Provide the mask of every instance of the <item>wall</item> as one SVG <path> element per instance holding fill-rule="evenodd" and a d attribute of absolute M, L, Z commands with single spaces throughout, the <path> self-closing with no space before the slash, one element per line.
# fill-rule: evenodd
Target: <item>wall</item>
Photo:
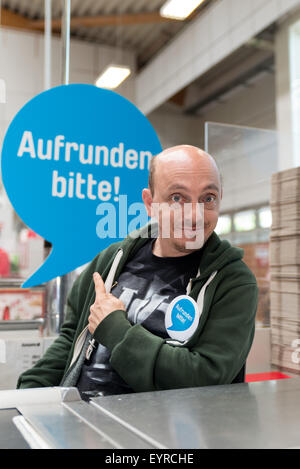
<path fill-rule="evenodd" d="M 250 39 L 288 13 L 292 13 L 293 9 L 300 6 L 300 0 L 219 0 L 213 4 L 191 23 L 144 68 L 137 78 L 137 103 L 141 110 L 147 114 L 154 110 L 169 98 L 203 74 L 229 55 Z"/>
<path fill-rule="evenodd" d="M 195 145 L 204 148 L 204 128 L 205 122 L 215 122 L 236 125 L 275 130 L 276 128 L 276 106 L 275 83 L 275 78 L 272 74 L 261 77 L 260 81 L 250 87 L 244 88 L 229 100 L 225 102 L 218 103 L 212 108 L 205 111 L 199 116 L 186 116 L 171 110 L 165 106 L 162 106 L 148 115 L 160 138 L 163 148 L 184 143 Z"/>
<path fill-rule="evenodd" d="M 275 82 L 275 77 L 271 74 L 267 74 L 260 79 L 257 83 L 243 88 L 239 91 L 227 101 L 219 104 L 213 108 L 204 112 L 201 117 L 202 122 L 209 121 L 249 127 L 253 127 L 263 129 L 276 129 L 276 105 Z"/>
<path fill-rule="evenodd" d="M 300 141 L 299 118 L 299 90 L 295 85 L 299 84 L 299 43 L 300 31 L 298 27 L 298 44 L 296 44 L 296 50 L 292 53 L 292 45 L 290 29 L 293 24 L 300 21 L 300 11 L 292 17 L 287 19 L 281 23 L 276 35 L 275 48 L 276 67 L 277 71 L 276 78 L 276 103 L 278 119 L 278 129 L 280 133 L 279 169 L 282 171 L 300 165 L 300 154 L 299 147 Z"/>
<path fill-rule="evenodd" d="M 0 143 L 8 124 L 20 108 L 30 99 L 43 90 L 44 56 L 44 42 L 43 35 L 36 33 L 15 31 L 10 29 L 0 28 L 0 78 L 6 81 L 6 105 L 0 104 Z M 95 45 L 77 40 L 71 40 L 70 53 L 70 83 L 81 83 L 94 84 L 99 73 L 111 62 L 126 62 L 133 68 L 133 75 L 116 91 L 131 101 L 135 100 L 134 80 L 135 74 L 135 57 L 132 52 L 124 51 L 111 47 Z M 61 85 L 61 46 L 59 37 L 52 37 L 52 86 Z"/>
<path fill-rule="evenodd" d="M 168 148 L 172 146 L 183 144 L 188 144 L 197 146 L 201 145 L 203 129 L 203 122 L 197 117 L 193 117 L 185 116 L 177 112 L 171 110 L 166 106 L 162 106 L 161 108 L 153 112 L 147 116 L 157 133 L 163 148 Z"/>

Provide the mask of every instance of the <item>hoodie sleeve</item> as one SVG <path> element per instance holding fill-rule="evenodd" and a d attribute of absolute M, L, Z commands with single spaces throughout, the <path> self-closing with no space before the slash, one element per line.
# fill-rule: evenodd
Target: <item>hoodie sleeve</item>
<path fill-rule="evenodd" d="M 60 333 L 56 339 L 48 349 L 40 360 L 30 369 L 21 374 L 17 383 L 17 388 L 32 388 L 41 387 L 58 386 L 63 376 L 66 364 L 74 338 L 78 322 L 77 312 L 77 286 L 80 281 L 78 277 L 68 297 L 67 304 L 66 317 Z"/>
<path fill-rule="evenodd" d="M 102 272 L 107 264 L 108 266 L 121 243 L 114 243 L 96 256 L 76 279 L 68 295 L 67 301 L 66 316 L 58 336 L 42 357 L 34 366 L 20 375 L 17 384 L 17 388 L 28 388 L 57 386 L 59 385 L 70 362 L 72 355 L 75 341 L 78 335 L 84 328 L 87 322 L 87 317 L 84 305 L 89 298 L 90 292 L 94 292 L 92 277 L 93 272 L 98 271 Z"/>
<path fill-rule="evenodd" d="M 191 347 L 170 345 L 163 339 L 152 334 L 140 325 L 131 326 L 125 315 L 124 311 L 115 311 L 106 317 L 97 327 L 94 335 L 97 341 L 106 346 L 111 351 L 111 364 L 124 380 L 137 392 L 172 389 L 176 388 L 227 384 L 231 383 L 243 366 L 250 350 L 254 335 L 258 292 L 256 283 L 247 283 L 229 289 L 212 304 L 204 327 L 196 343 Z"/>

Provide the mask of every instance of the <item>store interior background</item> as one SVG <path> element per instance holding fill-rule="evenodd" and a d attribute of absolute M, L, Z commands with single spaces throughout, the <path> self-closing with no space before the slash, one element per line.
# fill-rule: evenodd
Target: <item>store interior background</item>
<path fill-rule="evenodd" d="M 185 143 L 208 149 L 216 157 L 223 173 L 224 187 L 228 189 L 217 230 L 218 235 L 245 249 L 244 259 L 256 276 L 260 291 L 255 340 L 247 362 L 247 374 L 279 370 L 272 362 L 271 347 L 269 240 L 272 226 L 271 205 L 271 174 L 300 165 L 300 140 L 296 132 L 300 119 L 300 0 L 206 0 L 187 21 L 179 22 L 161 22 L 100 26 L 71 26 L 70 83 L 94 84 L 100 73 L 112 62 L 130 66 L 131 75 L 116 91 L 134 103 L 149 119 L 156 131 L 164 148 Z M 48 312 L 49 305 L 45 286 L 21 293 L 20 285 L 42 262 L 48 252 L 43 240 L 24 225 L 13 210 L 0 181 L 0 390 L 14 387 L 18 375 L 38 359 L 56 335 L 47 318 L 43 328 L 38 318 Z M 45 89 L 45 56 L 43 30 L 32 23 L 44 18 L 44 0 L 2 0 L 0 31 L 0 149 L 9 123 L 24 104 Z M 72 17 L 97 17 L 101 15 L 114 15 L 121 24 L 125 14 L 157 12 L 164 2 L 160 0 L 125 0 L 105 1 L 72 0 Z M 60 31 L 55 29 L 51 39 L 51 86 L 62 85 L 62 57 Z M 222 149 L 215 142 L 233 141 L 229 161 L 222 160 Z M 52 0 L 52 19 L 61 18 L 61 0 Z M 243 153 L 236 150 L 243 147 L 248 148 Z M 74 278 L 82 268 L 70 276 Z"/>

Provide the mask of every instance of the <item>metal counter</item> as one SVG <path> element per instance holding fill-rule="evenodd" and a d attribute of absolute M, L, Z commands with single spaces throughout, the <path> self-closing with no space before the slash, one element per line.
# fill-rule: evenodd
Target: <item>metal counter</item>
<path fill-rule="evenodd" d="M 300 379 L 291 379 L 243 384 L 142 393 L 96 398 L 87 403 L 81 400 L 76 388 L 50 388 L 0 392 L 0 428 L 3 429 L 3 422 L 8 422 L 7 409 L 21 415 L 12 417 L 15 425 L 15 447 L 28 446 L 34 448 L 92 448 L 115 449 L 164 449 L 235 448 L 300 448 Z M 3 434 L 1 430 L 0 437 L 0 447 L 3 447 Z M 23 442 L 19 437 L 23 435 Z"/>
<path fill-rule="evenodd" d="M 132 448 L 145 449 L 149 448 L 148 443 L 127 430 L 124 426 L 104 415 L 89 404 L 81 400 L 78 390 L 74 388 L 52 387 L 54 388 L 46 388 L 0 391 L 0 448 L 5 448 L 4 426 L 8 419 L 7 411 L 13 412 L 12 422 L 16 425 L 13 432 L 10 424 L 10 448 L 23 448 L 25 444 L 34 449 L 119 449 Z M 21 433 L 23 440 L 19 439 Z"/>

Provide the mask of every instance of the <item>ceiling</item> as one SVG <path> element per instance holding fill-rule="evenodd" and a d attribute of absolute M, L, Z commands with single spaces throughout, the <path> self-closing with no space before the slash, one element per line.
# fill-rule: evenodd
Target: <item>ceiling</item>
<path fill-rule="evenodd" d="M 189 115 L 201 115 L 218 104 L 222 104 L 228 102 L 233 96 L 257 85 L 265 76 L 272 76 L 274 80 L 275 67 L 274 46 L 276 27 L 274 24 L 253 38 L 213 67 L 186 87 L 181 90 L 168 101 L 167 108 L 175 112 L 183 113 Z"/>
<path fill-rule="evenodd" d="M 80 39 L 95 43 L 116 46 L 136 52 L 138 69 L 144 66 L 172 39 L 191 21 L 200 14 L 216 0 L 207 0 L 195 10 L 186 21 L 166 20 L 159 15 L 159 10 L 166 0 L 71 0 L 71 35 Z M 2 8 L 1 21 L 2 25 L 43 31 L 44 0 L 4 0 L 0 1 Z M 53 31 L 59 33 L 62 14 L 63 0 L 52 0 Z"/>
<path fill-rule="evenodd" d="M 197 16 L 201 14 L 219 0 L 206 0 L 186 21 L 167 21 L 159 16 L 159 10 L 166 0 L 71 0 L 71 36 L 88 42 L 109 45 L 124 48 L 135 52 L 137 59 L 137 66 L 139 71 L 170 41 Z M 227 101 L 234 93 L 253 85 L 266 74 L 274 74 L 274 36 L 276 29 L 276 25 L 272 25 L 250 41 L 178 93 L 169 100 L 167 104 L 173 111 L 193 115 L 200 115 L 210 106 Z M 1 25 L 35 31 L 44 31 L 44 0 L 0 0 L 1 9 Z M 63 0 L 52 0 L 52 28 L 54 34 L 60 34 Z"/>

